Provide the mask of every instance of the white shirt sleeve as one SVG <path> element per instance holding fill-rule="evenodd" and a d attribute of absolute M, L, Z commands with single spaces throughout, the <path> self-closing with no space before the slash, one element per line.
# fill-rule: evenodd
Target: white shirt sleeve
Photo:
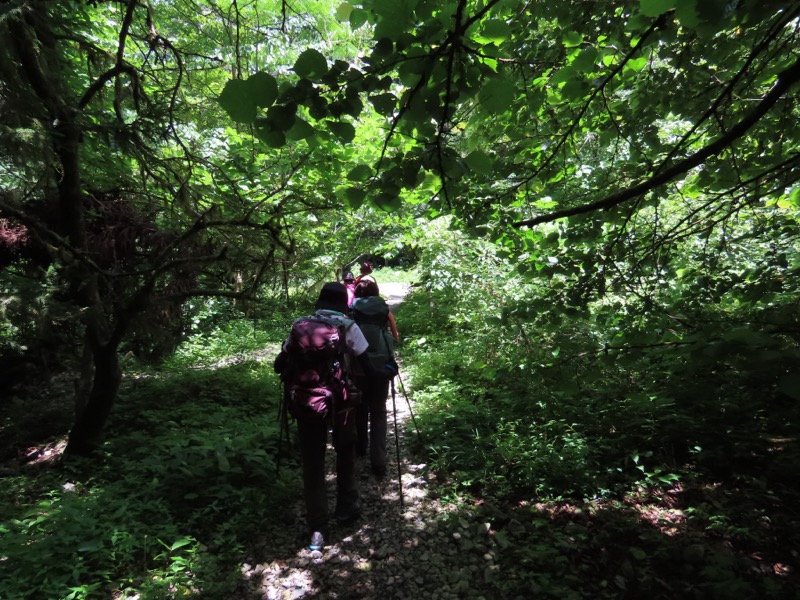
<path fill-rule="evenodd" d="M 369 343 L 364 336 L 358 325 L 353 323 L 345 330 L 345 341 L 347 345 L 356 357 L 362 354 L 367 350 Z"/>

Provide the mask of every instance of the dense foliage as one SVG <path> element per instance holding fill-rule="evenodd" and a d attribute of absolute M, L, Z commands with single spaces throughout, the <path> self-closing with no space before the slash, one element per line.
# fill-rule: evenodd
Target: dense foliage
<path fill-rule="evenodd" d="M 650 298 L 616 294 L 566 315 L 552 309 L 561 288 L 557 282 L 533 283 L 509 270 L 493 245 L 469 239 L 440 223 L 425 245 L 421 287 L 403 304 L 397 318 L 405 337 L 403 350 L 425 444 L 452 498 L 475 504 L 477 513 L 496 516 L 483 506 L 516 506 L 520 521 L 543 519 L 535 549 L 511 539 L 503 554 L 511 564 L 537 565 L 528 576 L 503 588 L 510 594 L 534 589 L 548 597 L 583 597 L 574 591 L 581 588 L 587 597 L 696 594 L 700 597 L 752 596 L 790 598 L 794 560 L 790 549 L 798 542 L 798 523 L 791 507 L 797 498 L 798 431 L 797 372 L 798 344 L 794 303 L 797 291 L 790 282 L 765 292 L 764 281 L 738 277 L 742 270 L 757 269 L 770 262 L 747 263 L 759 252 L 747 235 L 730 249 L 733 262 L 719 261 L 715 280 L 726 287 L 718 302 L 708 302 L 709 288 L 672 284 L 644 311 L 639 304 Z M 549 569 L 538 573 L 540 564 L 566 554 L 581 567 L 560 579 Z M 569 533 L 567 542 L 543 523 L 560 523 Z M 596 587 L 604 580 L 612 589 Z M 781 573 L 777 580 L 763 575 Z"/>
<path fill-rule="evenodd" d="M 507 561 L 539 568 L 521 579 L 497 583 L 508 596 L 534 591 L 546 597 L 789 597 L 796 580 L 798 465 L 800 207 L 799 2 L 772 0 L 414 0 L 203 2 L 112 2 L 12 0 L 0 8 L 0 158 L 0 350 L 3 459 L 32 460 L 42 444 L 77 455 L 96 456 L 37 471 L 4 470 L 0 597 L 103 597 L 113 590 L 163 597 L 197 593 L 226 597 L 241 553 L 251 545 L 245 523 L 297 491 L 293 477 L 270 478 L 277 455 L 276 424 L 264 417 L 276 397 L 267 362 L 293 314 L 307 309 L 317 286 L 362 256 L 414 267 L 414 291 L 398 312 L 406 383 L 419 411 L 420 451 L 439 475 L 441 495 L 467 513 L 502 504 L 524 528 L 497 531 Z M 543 534 L 532 548 L 514 538 L 532 522 Z M 269 506 L 254 509 L 258 490 L 270 489 Z M 229 501 L 247 508 L 234 518 L 222 512 Z M 35 574 L 44 560 L 55 566 L 42 583 Z"/>

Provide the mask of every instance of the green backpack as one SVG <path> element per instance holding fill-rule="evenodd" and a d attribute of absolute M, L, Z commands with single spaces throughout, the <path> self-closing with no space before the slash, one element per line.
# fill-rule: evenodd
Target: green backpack
<path fill-rule="evenodd" d="M 394 359 L 394 349 L 393 340 L 388 330 L 389 308 L 385 300 L 378 296 L 356 298 L 351 307 L 351 317 L 358 325 L 369 344 L 366 354 L 376 369 L 382 370 L 388 361 Z"/>

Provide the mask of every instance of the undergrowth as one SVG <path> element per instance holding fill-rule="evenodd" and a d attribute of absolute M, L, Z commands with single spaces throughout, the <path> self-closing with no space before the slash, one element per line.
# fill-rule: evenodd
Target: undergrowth
<path fill-rule="evenodd" d="M 408 438 L 439 478 L 431 493 L 455 507 L 454 519 L 466 514 L 488 524 L 502 572 L 484 574 L 494 597 L 589 598 L 666 598 L 795 597 L 800 530 L 797 515 L 797 406 L 782 391 L 782 374 L 798 356 L 791 338 L 710 334 L 696 343 L 632 352 L 605 347 L 594 323 L 575 317 L 568 324 L 504 316 L 503 312 L 537 290 L 494 272 L 490 260 L 484 273 L 468 274 L 447 253 L 439 253 L 432 273 L 424 274 L 397 312 L 403 384 L 410 393 L 422 435 Z M 144 369 L 125 380 L 100 460 L 69 460 L 8 471 L 0 496 L 3 520 L 0 538 L 0 588 L 3 598 L 234 598 L 241 586 L 240 564 L 258 543 L 259 522 L 293 518 L 285 509 L 300 493 L 297 469 L 278 469 L 277 382 L 269 364 L 291 316 L 272 314 L 270 322 L 227 321 L 196 332 L 175 357 L 158 370 Z M 753 358 L 753 339 L 764 356 Z"/>
<path fill-rule="evenodd" d="M 530 575 L 498 584 L 508 595 L 532 592 L 541 597 L 704 597 L 792 597 L 798 566 L 799 521 L 792 506 L 800 499 L 798 429 L 800 418 L 793 379 L 800 352 L 792 336 L 782 335 L 792 320 L 777 321 L 769 311 L 743 313 L 734 318 L 712 305 L 693 313 L 692 333 L 679 337 L 653 314 L 650 322 L 625 323 L 621 306 L 601 304 L 579 308 L 546 306 L 551 290 L 502 271 L 502 262 L 475 240 L 455 242 L 440 234 L 425 261 L 432 266 L 420 279 L 425 282 L 401 305 L 396 318 L 403 337 L 404 376 L 409 380 L 431 465 L 440 473 L 441 497 L 458 501 L 464 510 L 487 504 L 510 507 L 536 545 L 506 543 L 503 554 L 513 563 L 529 565 Z M 541 567 L 550 559 L 582 565 L 568 574 L 560 566 Z M 537 533 L 529 530 L 531 515 L 554 526 Z M 685 302 L 684 296 L 665 296 L 664 302 Z"/>
<path fill-rule="evenodd" d="M 298 495 L 297 468 L 278 468 L 278 384 L 268 361 L 226 357 L 223 347 L 246 353 L 262 349 L 263 337 L 251 335 L 243 342 L 241 332 L 254 330 L 247 323 L 229 323 L 224 330 L 204 338 L 220 340 L 211 350 L 204 342 L 193 341 L 170 369 L 141 371 L 125 380 L 100 457 L 85 459 L 71 458 L 39 463 L 4 479 L 0 500 L 0 511 L 4 516 L 0 531 L 0 596 L 5 599 L 42 598 L 61 599 L 135 597 L 151 599 L 199 596 L 210 598 L 227 598 L 241 583 L 240 567 L 245 550 L 259 543 L 259 524 L 287 514 L 281 509 Z M 214 367 L 176 367 L 190 355 L 197 359 L 218 359 Z"/>

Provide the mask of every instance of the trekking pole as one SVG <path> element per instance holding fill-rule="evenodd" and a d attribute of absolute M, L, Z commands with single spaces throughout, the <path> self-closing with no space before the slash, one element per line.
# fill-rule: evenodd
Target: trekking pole
<path fill-rule="evenodd" d="M 279 432 L 278 449 L 276 461 L 276 476 L 279 475 L 280 466 L 282 455 L 282 451 L 284 432 L 286 432 L 287 442 L 288 445 L 288 422 L 286 413 L 287 409 L 285 399 L 285 384 L 281 381 L 280 390 L 280 398 L 278 418 L 279 422 Z"/>
<path fill-rule="evenodd" d="M 402 474 L 400 458 L 399 431 L 397 420 L 397 414 L 395 396 L 395 388 L 393 378 L 390 379 L 393 404 L 394 423 L 396 444 L 396 456 L 398 468 L 398 474 L 399 496 L 401 509 L 404 509 L 404 505 L 402 485 Z"/>
<path fill-rule="evenodd" d="M 406 400 L 409 410 L 410 415 L 420 442 L 424 445 L 425 441 L 423 439 L 422 435 L 421 430 L 418 425 L 413 410 L 411 406 L 410 400 L 398 371 L 397 378 L 400 384 L 400 388 Z"/>
<path fill-rule="evenodd" d="M 424 445 L 424 441 L 422 437 L 421 430 L 418 425 L 409 398 L 402 380 L 399 374 L 399 368 L 396 368 L 397 371 L 396 375 L 399 382 L 401 390 L 406 400 L 411 418 L 420 443 Z M 384 340 L 389 350 L 391 359 L 394 363 L 395 367 L 397 367 L 397 361 L 389 343 L 388 335 L 385 329 L 383 331 Z M 394 383 L 392 379 L 392 383 L 393 401 L 394 399 Z"/>

